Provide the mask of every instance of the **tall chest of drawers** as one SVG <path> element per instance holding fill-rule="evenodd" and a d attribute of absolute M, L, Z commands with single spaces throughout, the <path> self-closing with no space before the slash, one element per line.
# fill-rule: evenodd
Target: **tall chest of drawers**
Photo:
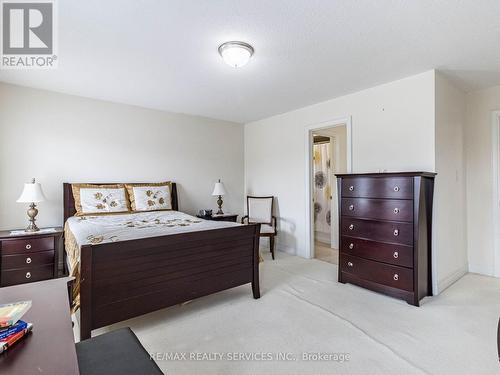
<path fill-rule="evenodd" d="M 63 233 L 62 228 L 58 228 L 53 232 L 45 232 L 27 235 L 11 235 L 9 231 L 4 232 L 0 232 L 0 287 L 44 280 L 58 277 L 58 254 Z"/>
<path fill-rule="evenodd" d="M 400 173 L 349 174 L 338 175 L 340 243 L 338 280 L 343 283 L 350 283 L 405 300 L 410 304 L 417 306 L 423 297 L 432 295 L 431 264 L 431 243 L 433 191 L 435 173 L 421 172 L 404 172 Z"/>

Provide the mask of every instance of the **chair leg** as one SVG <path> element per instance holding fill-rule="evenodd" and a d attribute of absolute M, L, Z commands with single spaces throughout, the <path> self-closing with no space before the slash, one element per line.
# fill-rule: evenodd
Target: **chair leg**
<path fill-rule="evenodd" d="M 275 259 L 274 250 L 274 236 L 270 236 L 269 239 L 270 237 L 270 251 L 272 255 L 272 259 L 274 260 Z"/>

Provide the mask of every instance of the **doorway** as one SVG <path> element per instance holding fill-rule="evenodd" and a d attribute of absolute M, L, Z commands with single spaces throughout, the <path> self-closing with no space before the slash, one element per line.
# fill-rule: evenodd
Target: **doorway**
<path fill-rule="evenodd" d="M 312 131 L 311 147 L 312 169 L 311 178 L 313 213 L 312 218 L 313 230 L 312 234 L 314 247 L 313 252 L 314 258 L 334 264 L 338 264 L 339 241 L 337 180 L 335 174 L 340 173 L 347 173 L 348 169 L 347 124 L 342 123 L 333 126 Z"/>

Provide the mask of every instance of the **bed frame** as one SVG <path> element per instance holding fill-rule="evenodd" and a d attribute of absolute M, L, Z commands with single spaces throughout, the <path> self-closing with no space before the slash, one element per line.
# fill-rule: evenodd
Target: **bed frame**
<path fill-rule="evenodd" d="M 259 244 L 260 224 L 216 229 L 94 245 L 85 245 L 81 247 L 80 272 L 80 340 L 90 338 L 92 330 L 160 309 L 251 282 L 254 299 L 260 298 L 259 275 Z M 64 183 L 64 222 L 76 213 L 72 191 L 70 183 Z M 176 184 L 172 183 L 172 208 L 178 211 L 178 201 Z"/>

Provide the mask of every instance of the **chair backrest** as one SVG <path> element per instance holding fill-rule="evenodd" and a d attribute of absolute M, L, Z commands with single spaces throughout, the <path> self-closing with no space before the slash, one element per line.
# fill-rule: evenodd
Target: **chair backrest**
<path fill-rule="evenodd" d="M 274 197 L 272 196 L 259 197 L 253 196 L 247 196 L 247 205 L 248 221 L 251 223 L 263 223 L 267 224 L 272 225 L 273 205 Z"/>

